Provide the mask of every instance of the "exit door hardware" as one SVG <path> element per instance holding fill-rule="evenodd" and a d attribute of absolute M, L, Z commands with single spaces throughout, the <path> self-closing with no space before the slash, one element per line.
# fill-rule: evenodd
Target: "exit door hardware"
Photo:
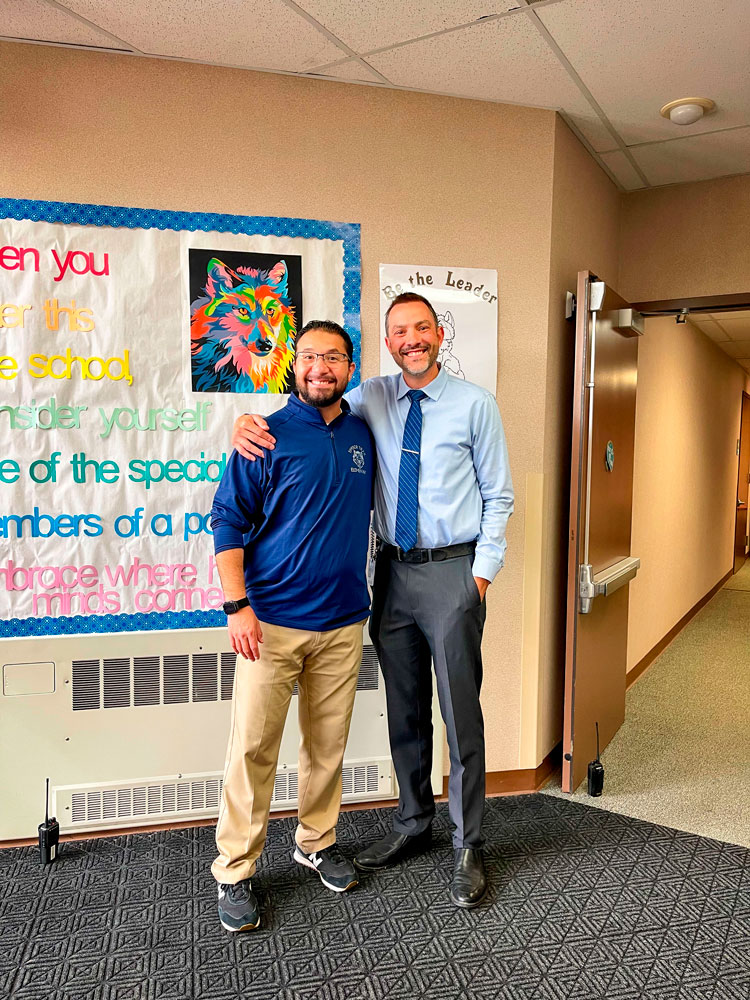
<path fill-rule="evenodd" d="M 635 577 L 640 566 L 640 559 L 636 557 L 626 557 L 594 575 L 591 564 L 582 564 L 579 568 L 579 585 L 580 613 L 585 614 L 590 612 L 593 599 L 598 596 L 608 596 L 629 582 Z"/>
<path fill-rule="evenodd" d="M 596 321 L 597 313 L 602 307 L 606 289 L 605 283 L 601 281 L 589 281 L 588 288 L 589 310 L 592 314 L 591 323 L 589 377 L 586 387 L 589 392 L 587 465 L 584 543 L 584 564 L 589 564 L 589 543 L 590 521 L 593 426 L 594 400 L 594 385 L 596 334 Z"/>
<path fill-rule="evenodd" d="M 613 330 L 626 336 L 643 336 L 645 331 L 644 319 L 643 315 L 636 310 L 631 308 L 615 310 L 607 315 Z"/>

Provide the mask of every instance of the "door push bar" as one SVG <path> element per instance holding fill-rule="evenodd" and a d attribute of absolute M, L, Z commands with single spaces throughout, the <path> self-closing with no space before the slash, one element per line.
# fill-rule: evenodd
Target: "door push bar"
<path fill-rule="evenodd" d="M 580 564 L 579 569 L 579 585 L 580 613 L 585 614 L 590 612 L 593 599 L 598 596 L 608 596 L 626 584 L 635 577 L 640 566 L 640 559 L 636 557 L 626 557 L 619 560 L 614 564 L 595 574 L 590 564 Z"/>

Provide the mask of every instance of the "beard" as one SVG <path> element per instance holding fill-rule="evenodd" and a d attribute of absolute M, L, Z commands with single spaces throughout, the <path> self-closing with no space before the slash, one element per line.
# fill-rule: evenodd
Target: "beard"
<path fill-rule="evenodd" d="M 297 390 L 300 397 L 307 404 L 320 409 L 331 405 L 337 402 L 343 396 L 346 389 L 346 384 L 342 385 L 336 382 L 332 382 L 328 387 L 309 387 L 306 380 L 297 381 Z"/>
<path fill-rule="evenodd" d="M 419 359 L 412 359 L 404 355 L 401 351 L 391 352 L 394 359 L 399 368 L 408 374 L 415 376 L 420 376 L 427 373 L 434 365 L 439 355 L 441 344 L 427 344 L 425 345 L 419 345 L 426 347 L 426 353 Z M 409 345 L 413 347 L 417 345 Z"/>

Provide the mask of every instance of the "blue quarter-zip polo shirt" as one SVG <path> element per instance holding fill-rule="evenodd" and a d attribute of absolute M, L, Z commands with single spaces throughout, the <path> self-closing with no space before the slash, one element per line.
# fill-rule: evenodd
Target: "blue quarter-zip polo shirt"
<path fill-rule="evenodd" d="M 297 629 L 326 631 L 364 620 L 370 612 L 365 572 L 375 459 L 375 450 L 367 424 L 352 414 L 343 400 L 341 414 L 327 425 L 317 409 L 293 395 L 285 407 L 266 418 L 277 445 L 253 463 L 233 450 L 215 496 L 211 516 L 215 552 L 244 547 L 244 568 L 247 593 L 253 610 L 261 621 Z"/>

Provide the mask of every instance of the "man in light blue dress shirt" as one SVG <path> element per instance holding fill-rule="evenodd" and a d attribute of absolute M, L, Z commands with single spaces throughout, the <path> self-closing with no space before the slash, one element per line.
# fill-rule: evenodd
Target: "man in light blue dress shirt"
<path fill-rule="evenodd" d="M 485 592 L 504 563 L 506 524 L 514 506 L 506 443 L 496 402 L 488 391 L 449 374 L 436 361 L 444 335 L 431 303 L 412 292 L 395 297 L 386 316 L 386 343 L 402 374 L 369 378 L 345 397 L 353 412 L 368 423 L 377 447 L 374 525 L 379 540 L 370 631 L 385 679 L 391 752 L 401 792 L 391 833 L 359 853 L 354 862 L 363 870 L 378 870 L 428 847 L 435 808 L 430 779 L 432 760 L 432 664 L 450 750 L 449 811 L 453 824 L 454 870 L 450 894 L 456 906 L 474 907 L 486 893 L 481 827 L 485 793 L 485 749 L 480 694 L 482 677 L 481 640 L 486 613 Z M 261 418 L 243 417 L 236 423 L 233 444 L 248 457 L 272 443 Z"/>

